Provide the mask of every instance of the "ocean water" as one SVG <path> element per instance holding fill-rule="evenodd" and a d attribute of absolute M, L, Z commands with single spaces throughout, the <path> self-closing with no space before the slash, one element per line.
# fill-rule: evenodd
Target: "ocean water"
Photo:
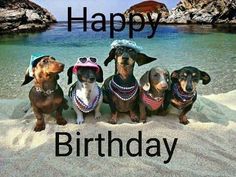
<path fill-rule="evenodd" d="M 177 26 L 171 25 L 159 25 L 155 37 L 151 39 L 146 38 L 151 32 L 151 28 L 148 26 L 141 32 L 134 34 L 133 40 L 139 45 L 143 47 L 143 52 L 150 56 L 158 58 L 158 60 L 146 65 L 139 67 L 136 64 L 134 73 L 137 79 L 153 66 L 161 66 L 166 68 L 171 72 L 184 66 L 194 66 L 209 73 L 212 79 L 211 83 L 205 86 L 199 84 L 198 91 L 201 94 L 214 94 L 227 92 L 236 89 L 236 33 L 234 28 L 227 28 L 223 27 L 217 28 L 213 28 L 209 25 L 181 25 Z M 102 67 L 104 71 L 104 78 L 106 78 L 114 73 L 114 63 L 110 63 L 108 67 L 103 66 L 103 62 L 107 56 L 110 50 L 110 45 L 113 39 L 128 39 L 128 28 L 121 32 L 115 34 L 115 38 L 111 39 L 109 36 L 109 25 L 106 32 L 95 32 L 90 29 L 83 33 L 81 24 L 73 24 L 73 28 L 72 32 L 67 32 L 67 23 L 58 23 L 45 32 L 39 33 L 32 33 L 0 36 L 0 86 L 0 98 L 23 98 L 27 97 L 29 91 L 33 84 L 31 83 L 22 87 L 20 86 L 23 81 L 25 71 L 28 66 L 31 54 L 36 53 L 41 53 L 53 56 L 65 64 L 65 71 L 60 74 L 59 83 L 63 88 L 66 95 L 69 87 L 67 84 L 66 70 L 75 63 L 78 57 L 87 56 L 93 56 L 98 58 L 98 62 Z"/>

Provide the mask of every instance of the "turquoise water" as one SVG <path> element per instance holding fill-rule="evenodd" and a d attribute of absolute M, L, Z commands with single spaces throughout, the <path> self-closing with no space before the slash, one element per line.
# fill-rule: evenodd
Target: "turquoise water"
<path fill-rule="evenodd" d="M 158 27 L 155 37 L 147 40 L 146 36 L 150 34 L 151 30 L 149 27 L 146 27 L 143 32 L 135 33 L 133 40 L 139 45 L 143 46 L 143 52 L 151 56 L 157 57 L 158 60 L 150 64 L 139 67 L 135 66 L 135 75 L 137 79 L 147 70 L 154 66 L 162 66 L 167 68 L 170 72 L 185 66 L 194 66 L 208 72 L 212 78 L 212 82 L 206 86 L 199 85 L 199 93 L 204 94 L 221 93 L 236 89 L 236 34 L 231 31 L 225 31 L 225 29 L 214 29 L 210 26 L 203 26 L 197 25 L 189 26 L 185 25 L 177 26 L 166 25 Z M 109 31 L 102 33 L 97 33 L 90 30 L 87 32 L 82 32 L 81 25 L 75 23 L 72 32 L 67 32 L 67 23 L 58 23 L 45 32 L 40 33 L 0 36 L 0 64 L 1 68 L 0 73 L 1 76 L 0 81 L 0 98 L 26 98 L 32 83 L 22 87 L 20 86 L 24 78 L 24 73 L 28 65 L 31 53 L 43 53 L 51 55 L 66 64 L 66 69 L 75 63 L 77 58 L 81 56 L 92 56 L 97 57 L 104 70 L 105 78 L 114 73 L 114 64 L 110 64 L 108 68 L 102 64 L 110 49 L 110 43 L 114 40 L 109 38 Z M 66 93 L 68 91 L 66 72 L 60 75 L 59 83 Z M 126 30 L 115 35 L 115 39 L 128 39 L 128 28 Z"/>

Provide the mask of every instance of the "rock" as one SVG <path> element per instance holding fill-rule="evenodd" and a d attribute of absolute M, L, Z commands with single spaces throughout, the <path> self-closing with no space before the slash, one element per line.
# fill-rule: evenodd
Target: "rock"
<path fill-rule="evenodd" d="M 124 14 L 126 19 L 126 22 L 129 22 L 129 14 L 132 13 L 139 13 L 143 15 L 146 23 L 148 20 L 147 13 L 150 13 L 151 16 L 153 21 L 157 21 L 156 20 L 158 17 L 159 12 L 162 16 L 162 19 L 160 21 L 163 19 L 167 18 L 169 14 L 168 10 L 165 4 L 154 1 L 146 1 L 139 3 L 132 6 L 127 10 L 126 10 Z M 136 18 L 134 18 L 134 22 L 140 22 L 140 18 L 138 17 Z"/>
<path fill-rule="evenodd" d="M 53 23 L 56 23 L 56 20 L 54 16 L 49 12 L 45 9 L 34 3 L 28 0 L 0 0 L 0 34 L 10 33 L 17 32 L 35 32 L 45 30 Z"/>
<path fill-rule="evenodd" d="M 218 23 L 235 23 L 236 13 L 236 1 L 234 0 L 181 0 L 180 4 L 179 2 L 177 6 L 177 7 L 170 11 L 170 15 L 162 22 L 166 23 Z"/>

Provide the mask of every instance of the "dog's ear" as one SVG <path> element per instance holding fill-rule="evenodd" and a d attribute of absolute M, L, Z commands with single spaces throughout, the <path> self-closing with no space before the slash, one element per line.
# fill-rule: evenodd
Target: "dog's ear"
<path fill-rule="evenodd" d="M 106 66 L 115 58 L 115 54 L 116 48 L 115 48 L 111 49 L 111 51 L 109 53 L 109 55 L 105 61 L 104 62 L 105 67 Z"/>
<path fill-rule="evenodd" d="M 72 83 L 72 79 L 73 75 L 72 76 L 73 72 L 73 67 L 75 66 L 71 66 L 67 71 L 68 81 L 68 85 Z"/>
<path fill-rule="evenodd" d="M 143 90 L 148 91 L 150 90 L 150 83 L 149 76 L 150 78 L 149 74 L 150 76 L 150 71 L 147 71 L 140 79 L 140 84 L 143 89 Z"/>
<path fill-rule="evenodd" d="M 141 53 L 137 53 L 134 58 L 134 59 L 137 63 L 139 67 L 140 66 L 151 62 L 157 59 L 157 58 L 150 57 L 145 54 Z"/>
<path fill-rule="evenodd" d="M 33 80 L 34 78 L 30 76 L 29 75 L 29 69 L 27 69 L 25 75 L 25 77 L 24 82 L 20 85 L 22 86 L 27 84 Z"/>
<path fill-rule="evenodd" d="M 100 83 L 104 82 L 103 81 L 103 71 L 100 65 L 98 65 L 99 69 L 99 71 L 96 75 L 96 81 Z"/>
<path fill-rule="evenodd" d="M 200 71 L 200 76 L 201 74 L 200 78 L 202 81 L 203 85 L 207 85 L 211 80 L 211 79 L 208 73 L 204 72 L 205 71 Z"/>
<path fill-rule="evenodd" d="M 171 75 L 171 79 L 172 81 L 180 79 L 179 78 L 179 70 L 176 70 L 172 72 Z"/>

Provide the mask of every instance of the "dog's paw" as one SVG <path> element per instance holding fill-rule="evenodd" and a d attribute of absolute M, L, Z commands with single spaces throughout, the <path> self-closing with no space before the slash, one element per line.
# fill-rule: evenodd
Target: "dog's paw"
<path fill-rule="evenodd" d="M 45 129 L 45 124 L 42 125 L 41 123 L 40 125 L 36 125 L 34 128 L 35 133 L 36 132 L 39 132 Z"/>
<path fill-rule="evenodd" d="M 179 122 L 182 124 L 187 125 L 189 122 L 187 118 L 187 116 L 181 116 L 183 117 L 179 117 Z"/>
<path fill-rule="evenodd" d="M 64 119 L 62 118 L 58 120 L 57 119 L 57 124 L 60 125 L 66 125 L 67 123 L 68 122 Z"/>
<path fill-rule="evenodd" d="M 77 118 L 76 122 L 78 123 L 76 124 L 80 124 L 84 123 L 84 119 L 82 118 Z"/>
<path fill-rule="evenodd" d="M 97 120 L 101 118 L 101 113 L 99 112 L 95 112 L 95 119 L 97 119 Z"/>
<path fill-rule="evenodd" d="M 109 120 L 108 119 L 108 123 L 113 124 L 117 124 L 117 120 L 112 118 Z"/>
<path fill-rule="evenodd" d="M 130 118 L 132 122 L 139 122 L 139 118 L 138 117 L 135 113 L 131 112 L 130 114 Z"/>
<path fill-rule="evenodd" d="M 140 122 L 145 123 L 147 122 L 147 119 L 143 118 L 143 120 L 141 117 Z"/>

